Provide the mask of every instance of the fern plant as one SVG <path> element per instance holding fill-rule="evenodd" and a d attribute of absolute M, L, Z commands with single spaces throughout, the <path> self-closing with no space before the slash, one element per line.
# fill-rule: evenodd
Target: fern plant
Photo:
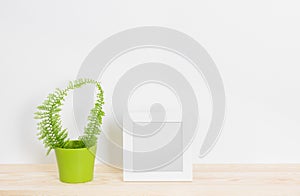
<path fill-rule="evenodd" d="M 39 120 L 37 127 L 39 131 L 38 136 L 39 140 L 43 140 L 44 146 L 48 149 L 47 156 L 51 150 L 57 148 L 72 148 L 72 146 L 68 146 L 69 139 L 67 129 L 63 128 L 60 114 L 61 108 L 69 91 L 79 88 L 87 84 L 94 84 L 98 91 L 96 100 L 93 108 L 92 108 L 88 117 L 88 124 L 85 126 L 83 135 L 79 137 L 80 144 L 79 147 L 86 147 L 88 148 L 96 145 L 97 140 L 97 136 L 101 133 L 102 118 L 105 114 L 102 109 L 103 103 L 104 105 L 103 91 L 99 82 L 91 79 L 79 79 L 74 81 L 69 82 L 68 86 L 62 90 L 57 88 L 53 93 L 50 93 L 41 105 L 37 107 L 38 111 L 35 114 L 35 119 Z"/>

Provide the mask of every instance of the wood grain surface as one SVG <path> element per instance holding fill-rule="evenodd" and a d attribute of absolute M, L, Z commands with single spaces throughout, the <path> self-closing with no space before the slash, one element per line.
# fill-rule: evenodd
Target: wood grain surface
<path fill-rule="evenodd" d="M 211 165 L 203 164 L 194 165 L 193 176 L 193 182 L 123 182 L 122 177 L 122 171 L 102 165 L 96 165 L 94 180 L 91 182 L 80 184 L 69 184 L 60 182 L 58 178 L 58 173 L 56 165 L 43 165 L 0 165 L 0 195 L 182 195 L 186 196 L 193 195 L 300 195 L 300 164 L 276 164 L 272 165 L 266 164 L 215 164 Z"/>

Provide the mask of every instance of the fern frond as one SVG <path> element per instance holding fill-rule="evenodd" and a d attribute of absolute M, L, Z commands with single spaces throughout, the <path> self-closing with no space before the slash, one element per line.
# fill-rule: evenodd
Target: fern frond
<path fill-rule="evenodd" d="M 102 107 L 104 103 L 103 89 L 101 87 L 100 83 L 99 83 L 96 81 L 94 81 L 98 90 L 97 97 L 93 108 L 92 108 L 88 117 L 88 123 L 86 127 L 84 129 L 84 135 L 79 138 L 85 143 L 85 144 L 88 148 L 93 146 L 96 145 L 97 139 L 97 137 L 101 132 L 102 118 L 105 114 L 102 109 Z"/>
<path fill-rule="evenodd" d="M 60 115 L 61 107 L 67 95 L 68 91 L 76 89 L 81 87 L 87 84 L 95 84 L 99 92 L 97 95 L 97 99 L 95 102 L 94 108 L 91 109 L 90 114 L 88 118 L 89 121 L 87 125 L 84 130 L 84 135 L 80 139 L 85 143 L 86 147 L 90 147 L 96 144 L 97 138 L 101 131 L 100 127 L 102 123 L 102 116 L 105 114 L 102 110 L 102 105 L 104 104 L 103 91 L 100 85 L 97 81 L 90 79 L 79 79 L 72 82 L 70 81 L 67 87 L 63 90 L 57 88 L 54 93 L 50 93 L 41 105 L 37 107 L 38 111 L 36 112 L 34 118 L 40 120 L 37 125 L 39 132 L 37 135 L 39 140 L 43 140 L 44 146 L 48 149 L 47 156 L 51 150 L 57 148 L 63 148 L 67 143 L 69 141 L 67 129 L 63 129 L 62 126 L 61 116 Z"/>
<path fill-rule="evenodd" d="M 61 130 L 62 127 L 59 113 L 61 109 L 58 107 L 62 106 L 64 99 L 67 94 L 65 90 L 56 89 L 55 92 L 48 95 L 46 100 L 41 104 L 43 105 L 37 106 L 38 110 L 35 114 L 35 119 L 40 119 L 40 122 L 38 124 L 38 130 L 41 130 L 38 134 L 40 140 L 43 140 L 44 146 L 48 149 L 47 154 L 54 148 L 63 147 L 64 145 L 67 141 L 67 132 L 63 130 Z"/>

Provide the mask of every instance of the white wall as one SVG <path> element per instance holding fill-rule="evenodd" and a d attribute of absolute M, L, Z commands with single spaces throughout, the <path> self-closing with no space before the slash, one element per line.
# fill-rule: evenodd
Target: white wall
<path fill-rule="evenodd" d="M 0 163 L 42 163 L 54 161 L 53 153 L 45 158 L 45 151 L 40 141 L 36 138 L 36 122 L 33 118 L 33 113 L 44 97 L 56 87 L 63 87 L 67 81 L 75 78 L 82 62 L 87 55 L 96 45 L 109 36 L 120 31 L 134 27 L 150 25 L 169 27 L 183 32 L 191 36 L 206 48 L 216 63 L 222 75 L 226 89 L 227 103 L 226 123 L 219 141 L 211 153 L 203 159 L 198 159 L 197 155 L 206 130 L 201 130 L 193 145 L 195 162 L 204 163 L 287 163 L 300 162 L 300 123 L 299 119 L 300 103 L 300 60 L 299 56 L 300 48 L 300 2 L 295 0 L 257 0 L 247 1 L 229 0 L 181 1 L 177 0 L 127 1 L 76 1 L 0 0 L 0 71 L 1 91 L 0 114 Z M 205 102 L 205 89 L 195 83 L 192 87 L 201 89 L 197 92 L 198 99 L 202 99 L 203 128 L 208 121 L 209 108 Z M 64 120 L 68 126 L 72 135 L 75 129 L 70 97 L 65 107 Z M 108 79 L 106 88 L 109 92 Z M 106 78 L 113 77 L 108 74 Z"/>

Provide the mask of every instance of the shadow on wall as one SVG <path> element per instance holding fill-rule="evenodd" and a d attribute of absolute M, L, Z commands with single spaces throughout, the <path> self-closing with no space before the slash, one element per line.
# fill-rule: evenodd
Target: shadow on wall
<path fill-rule="evenodd" d="M 98 141 L 97 155 L 96 156 L 97 160 L 103 163 L 108 164 L 109 162 L 109 165 L 118 168 L 122 168 L 123 166 L 123 136 L 122 134 L 123 130 L 119 127 L 118 127 L 114 121 L 114 119 L 109 117 L 110 116 L 105 116 L 103 120 L 104 121 L 103 126 L 104 126 L 101 134 Z M 106 137 L 107 139 L 104 138 Z M 110 141 L 112 142 L 107 142 Z"/>

